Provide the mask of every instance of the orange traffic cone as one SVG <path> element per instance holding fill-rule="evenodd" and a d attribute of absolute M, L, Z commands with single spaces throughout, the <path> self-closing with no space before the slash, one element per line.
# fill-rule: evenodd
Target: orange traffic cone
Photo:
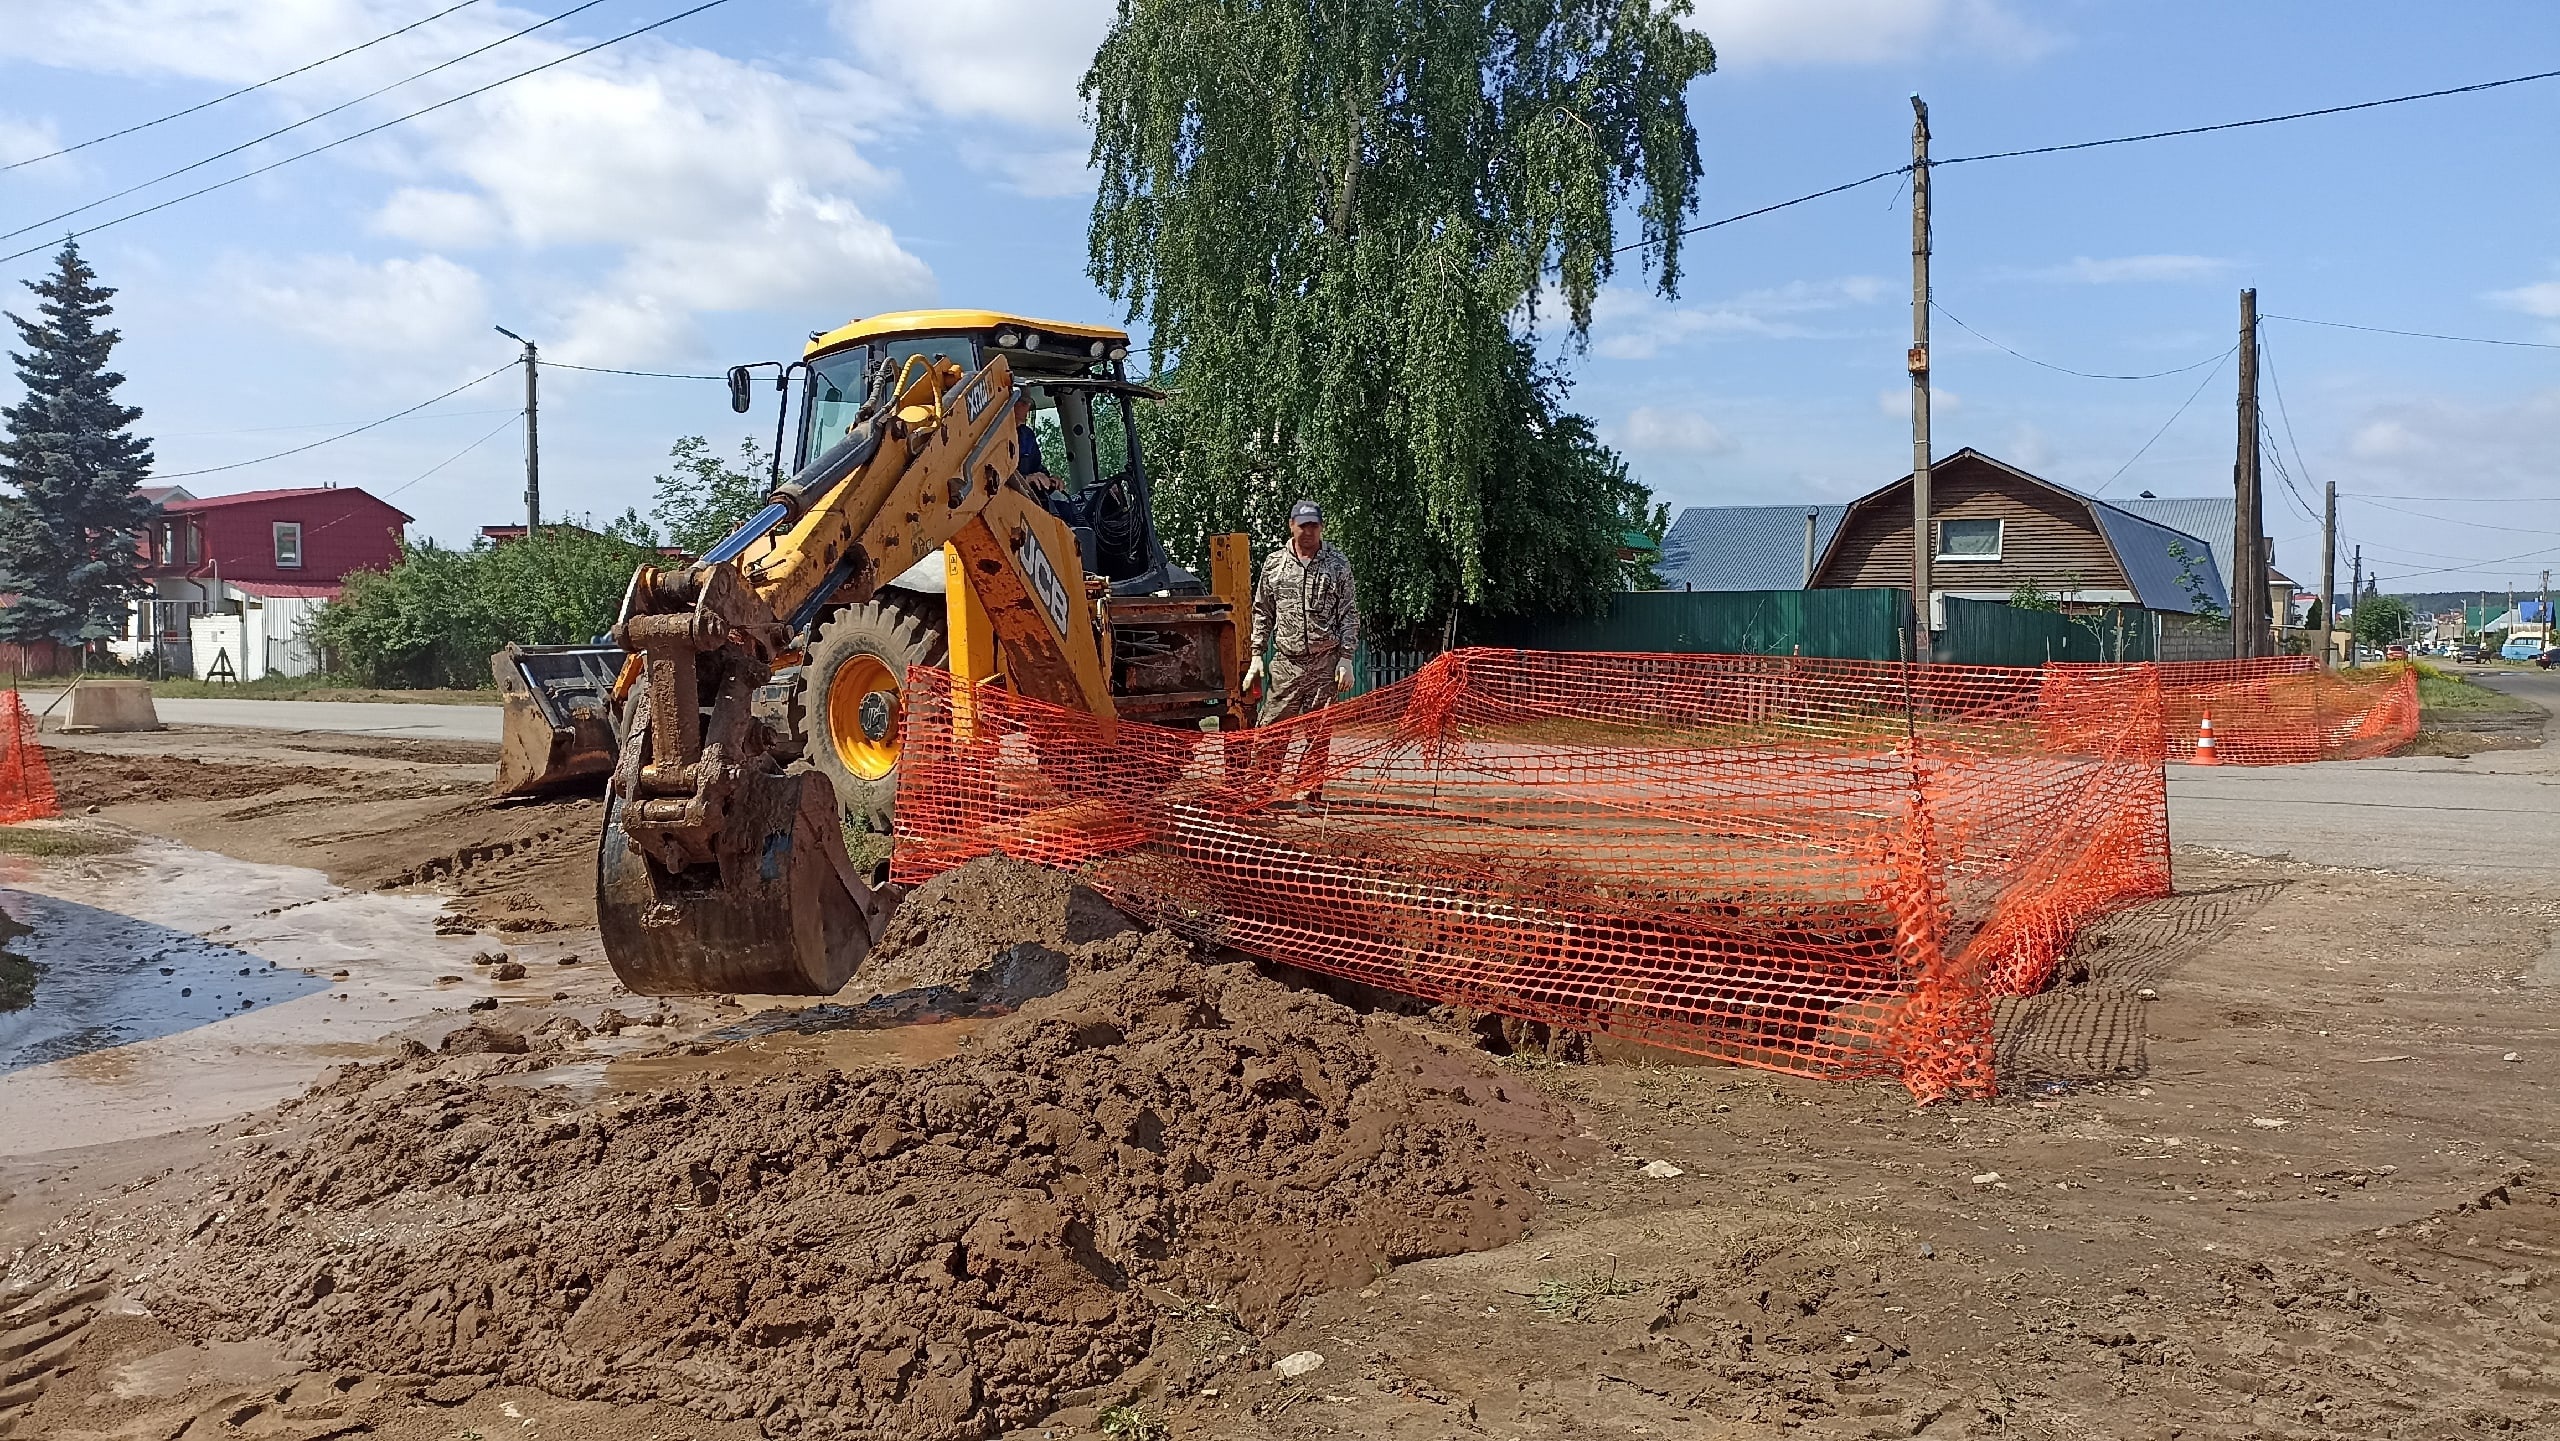
<path fill-rule="evenodd" d="M 2220 764 L 2215 752 L 2212 723 L 2209 711 L 2201 715 L 2193 760 L 2193 764 L 2207 766 Z"/>

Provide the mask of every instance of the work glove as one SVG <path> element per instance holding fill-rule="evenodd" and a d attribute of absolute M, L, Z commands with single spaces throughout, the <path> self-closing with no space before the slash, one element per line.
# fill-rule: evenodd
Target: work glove
<path fill-rule="evenodd" d="M 1251 661 L 1243 675 L 1240 685 L 1240 692 L 1245 698 L 1250 699 L 1257 697 L 1262 687 L 1263 677 L 1263 661 L 1258 657 Z"/>
<path fill-rule="evenodd" d="M 1349 658 L 1338 660 L 1334 674 L 1334 684 L 1337 694 L 1348 694 L 1352 689 L 1355 682 L 1353 663 Z"/>

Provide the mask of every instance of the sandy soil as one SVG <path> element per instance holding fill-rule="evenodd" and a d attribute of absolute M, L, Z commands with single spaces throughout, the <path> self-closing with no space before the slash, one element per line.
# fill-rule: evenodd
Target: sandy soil
<path fill-rule="evenodd" d="M 590 1003 L 453 1014 L 302 1101 L 210 1129 L 0 1165 L 0 1434 L 64 1436 L 711 1437 L 806 1434 L 1304 1437 L 2415 1437 L 2560 1434 L 2560 1206 L 2549 1068 L 2560 1061 L 2560 966 L 2548 904 L 2426 880 L 2182 851 L 2178 898 L 2127 913 L 2083 940 L 2077 984 L 2004 1011 L 2002 1101 L 1917 1111 L 1897 1088 L 1829 1086 L 1609 1048 L 1596 1065 L 1480 1053 L 1458 1018 L 1388 1015 L 1215 958 L 1175 959 L 1069 890 L 987 874 L 917 910 L 877 981 L 969 989 L 973 957 L 1058 958 L 1059 989 L 989 1013 L 872 1030 L 856 994 L 807 1023 L 708 1006 L 629 1031 Z M 450 887 L 470 917 L 577 930 L 592 806 L 490 807 L 469 758 L 369 755 L 296 737 L 186 736 L 181 798 L 132 781 L 180 764 L 166 735 L 51 753 L 69 794 L 104 818 L 257 858 L 319 865 L 348 884 Z M 628 1356 L 572 1331 L 612 1273 L 670 1284 L 656 1321 L 595 1313 L 669 1349 Z M 921 1318 L 887 1410 L 811 1369 L 826 1354 L 890 1354 L 879 1305 Z M 1202 1204 L 1165 1159 L 1183 1148 L 1253 1209 Z M 973 1324 L 1009 1263 L 1039 1301 Z M 981 1246 L 968 1228 L 1040 1197 L 1050 1212 Z M 1435 1138 L 1432 1160 L 1378 1144 L 1387 1115 Z M 227 767 L 302 766 L 266 792 Z M 1244 1079 L 1285 1058 L 1301 1096 Z M 907 1144 L 856 1164 L 884 1123 Z M 1058 1361 L 1062 1331 L 1109 1352 Z M 710 1255 L 740 1284 L 696 1290 Z M 1100 1049 L 1068 1042 L 1088 1024 L 1120 1032 Z M 1158 1126 L 1127 1129 L 1142 1097 Z"/>

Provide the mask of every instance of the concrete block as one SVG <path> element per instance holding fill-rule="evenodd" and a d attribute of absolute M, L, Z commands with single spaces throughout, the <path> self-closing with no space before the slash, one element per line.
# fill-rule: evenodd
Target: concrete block
<path fill-rule="evenodd" d="M 156 731 L 160 728 L 149 683 L 141 681 L 110 680 L 82 680 L 75 685 L 66 700 L 67 710 L 61 730 L 68 733 Z"/>

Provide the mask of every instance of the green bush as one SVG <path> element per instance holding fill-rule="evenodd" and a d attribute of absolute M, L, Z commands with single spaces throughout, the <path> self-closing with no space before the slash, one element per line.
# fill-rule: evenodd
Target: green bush
<path fill-rule="evenodd" d="M 363 684 L 387 687 L 480 687 L 490 685 L 489 656 L 506 643 L 563 644 L 592 641 L 613 624 L 635 567 L 658 558 L 637 518 L 628 517 L 600 534 L 569 526 L 547 527 L 531 538 L 458 550 L 427 543 L 404 546 L 402 561 L 387 571 L 349 574 L 341 598 L 314 621 L 316 635 L 338 674 Z"/>

